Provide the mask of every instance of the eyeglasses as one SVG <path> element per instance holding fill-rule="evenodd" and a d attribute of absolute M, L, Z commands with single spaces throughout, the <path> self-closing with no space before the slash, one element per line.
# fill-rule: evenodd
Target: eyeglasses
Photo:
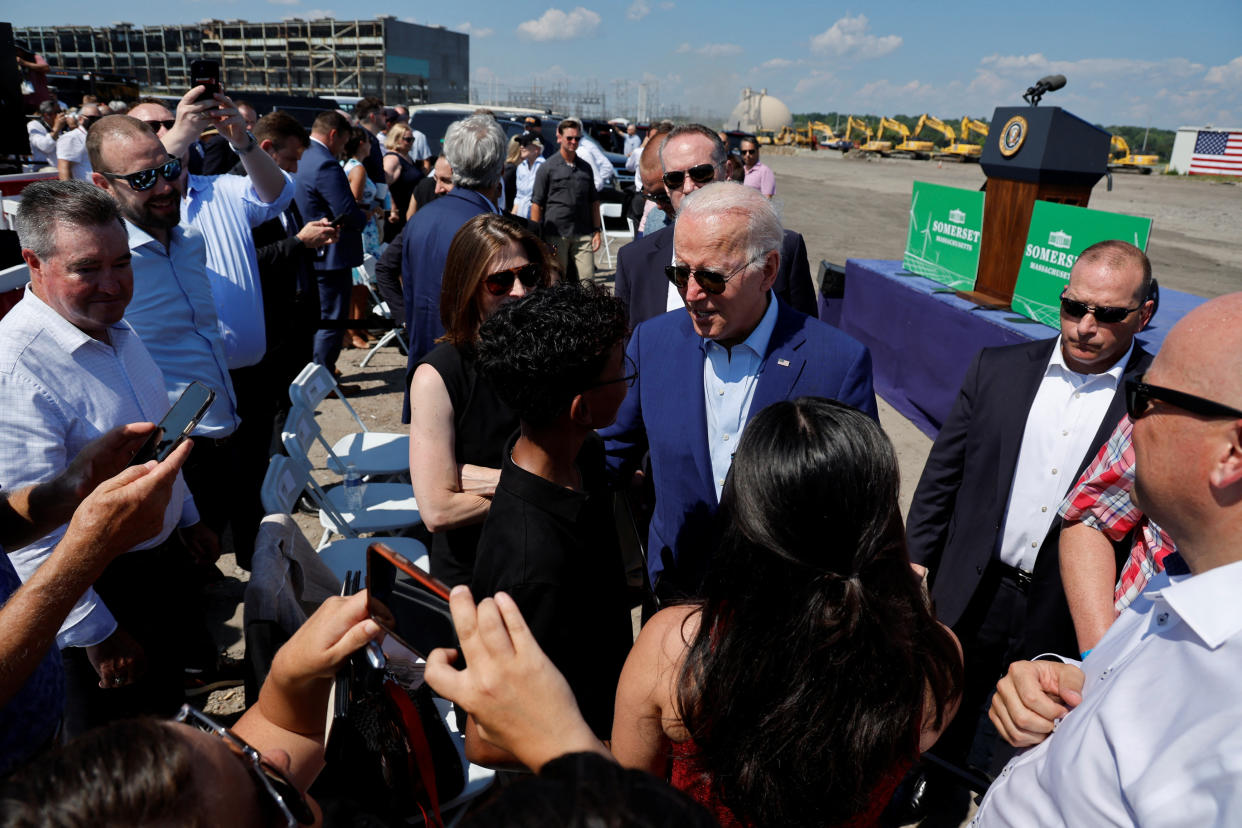
<path fill-rule="evenodd" d="M 1074 320 L 1079 320 L 1088 312 L 1092 313 L 1098 323 L 1107 324 L 1120 323 L 1130 314 L 1141 309 L 1142 306 L 1131 308 L 1104 306 L 1092 306 L 1085 303 L 1070 299 L 1063 294 L 1060 299 L 1062 314 Z"/>
<path fill-rule="evenodd" d="M 670 265 L 665 267 L 666 277 L 680 290 L 686 290 L 690 277 L 693 276 L 701 288 L 707 293 L 713 295 L 719 295 L 725 290 L 727 282 L 747 268 L 761 257 L 756 257 L 745 262 L 726 276 L 714 271 L 702 269 L 694 270 L 683 265 Z"/>
<path fill-rule="evenodd" d="M 1183 392 L 1151 385 L 1138 380 L 1127 380 L 1125 386 L 1125 398 L 1127 412 L 1132 420 L 1137 420 L 1149 413 L 1152 401 L 1158 400 L 1191 413 L 1206 417 L 1242 418 L 1242 411 L 1217 402 Z"/>
<path fill-rule="evenodd" d="M 757 148 L 749 149 L 742 148 L 739 152 L 743 155 L 757 155 L 759 151 Z"/>
<path fill-rule="evenodd" d="M 187 704 L 183 705 L 174 718 L 177 722 L 189 724 L 204 732 L 217 736 L 246 764 L 247 769 L 284 819 L 287 828 L 296 828 L 299 824 L 308 825 L 314 823 L 314 814 L 305 798 L 285 775 L 266 763 L 259 752 L 235 734 L 206 715 Z"/>
<path fill-rule="evenodd" d="M 578 142 L 582 139 L 580 135 L 562 135 L 561 140 L 568 142 Z"/>
<path fill-rule="evenodd" d="M 166 180 L 171 181 L 178 180 L 182 172 L 182 165 L 179 159 L 169 156 L 169 160 L 160 166 L 128 174 L 115 174 L 104 171 L 103 175 L 110 180 L 124 180 L 129 184 L 130 188 L 137 192 L 142 192 L 153 188 L 161 176 Z"/>
<path fill-rule="evenodd" d="M 412 135 L 406 135 L 408 136 L 403 136 L 400 140 L 407 143 L 413 143 L 414 139 Z"/>
<path fill-rule="evenodd" d="M 153 133 L 158 134 L 161 127 L 167 130 L 171 130 L 175 124 L 175 120 L 170 119 L 168 120 L 144 120 L 143 122 L 150 128 Z"/>
<path fill-rule="evenodd" d="M 640 195 L 645 199 L 651 201 L 659 205 L 666 205 L 671 203 L 671 196 L 665 191 L 650 192 L 643 190 Z"/>
<path fill-rule="evenodd" d="M 543 275 L 543 269 L 541 265 L 536 263 L 528 263 L 490 274 L 483 279 L 483 284 L 488 293 L 494 296 L 498 296 L 506 294 L 512 289 L 515 279 L 520 280 L 524 287 L 528 289 L 534 288 L 541 282 Z"/>
<path fill-rule="evenodd" d="M 694 166 L 686 170 L 668 171 L 663 174 L 663 180 L 667 188 L 674 190 L 680 189 L 684 183 L 687 173 L 695 184 L 704 185 L 715 181 L 716 167 L 711 162 Z"/>
<path fill-rule="evenodd" d="M 616 383 L 625 383 L 628 388 L 632 388 L 638 377 L 638 370 L 637 366 L 626 352 L 624 359 L 628 372 L 626 375 L 612 379 L 592 383 L 584 387 L 584 391 Z"/>

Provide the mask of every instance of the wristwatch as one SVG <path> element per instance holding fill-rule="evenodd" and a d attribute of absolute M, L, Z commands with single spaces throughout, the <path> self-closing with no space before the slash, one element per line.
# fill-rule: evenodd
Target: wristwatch
<path fill-rule="evenodd" d="M 258 142 L 253 133 L 248 130 L 245 133 L 248 139 L 247 145 L 243 148 L 235 148 L 235 151 L 240 155 L 248 154 L 258 146 Z"/>

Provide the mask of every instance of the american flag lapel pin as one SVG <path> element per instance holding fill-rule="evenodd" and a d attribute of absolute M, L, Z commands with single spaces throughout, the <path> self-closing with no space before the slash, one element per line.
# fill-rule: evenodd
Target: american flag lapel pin
<path fill-rule="evenodd" d="M 779 366 L 786 367 L 790 366 L 790 360 L 782 358 L 778 358 L 777 363 Z"/>

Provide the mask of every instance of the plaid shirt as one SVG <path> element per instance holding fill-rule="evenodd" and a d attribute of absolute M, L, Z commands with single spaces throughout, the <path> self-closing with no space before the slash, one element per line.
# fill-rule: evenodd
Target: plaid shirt
<path fill-rule="evenodd" d="M 1131 496 L 1135 479 L 1135 457 L 1132 442 L 1133 421 L 1126 415 L 1061 505 L 1058 513 L 1064 522 L 1076 521 L 1097 529 L 1114 541 L 1122 540 L 1135 526 L 1141 527 L 1135 535 L 1130 555 L 1115 588 L 1115 610 L 1119 614 L 1140 594 L 1152 576 L 1163 570 L 1165 557 L 1176 550 L 1173 540 L 1138 509 Z"/>

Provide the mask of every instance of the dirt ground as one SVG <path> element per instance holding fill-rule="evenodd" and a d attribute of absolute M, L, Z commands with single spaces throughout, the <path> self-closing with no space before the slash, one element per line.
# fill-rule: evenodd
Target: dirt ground
<path fill-rule="evenodd" d="M 977 164 L 889 159 L 868 160 L 842 157 L 838 152 L 799 150 L 790 155 L 768 150 L 764 159 L 777 175 L 777 203 L 786 226 L 805 235 L 813 275 L 821 259 L 841 264 L 848 258 L 900 259 L 904 249 L 911 184 L 915 179 L 975 189 L 986 179 Z M 1242 238 L 1237 230 L 1242 212 L 1242 187 L 1174 176 L 1115 175 L 1111 193 L 1102 180 L 1092 193 L 1091 208 L 1153 217 L 1154 227 L 1149 252 L 1162 285 L 1208 297 L 1242 289 Z M 343 351 L 338 366 L 346 382 L 362 385 L 362 392 L 349 400 L 372 430 L 399 431 L 405 359 L 394 347 L 385 347 L 364 370 L 357 366 L 366 352 L 350 349 Z M 881 399 L 881 422 L 896 447 L 902 475 L 902 508 L 905 513 L 932 442 Z M 246 573 L 235 567 L 230 555 L 221 563 L 227 577 L 216 586 L 214 616 L 219 642 L 234 655 L 241 654 L 241 595 Z M 326 400 L 319 410 L 319 422 L 330 442 L 357 426 L 337 400 Z M 212 694 L 211 707 L 224 714 L 241 708 L 241 691 Z M 299 523 L 313 543 L 319 539 L 318 520 L 311 515 L 298 515 Z M 337 481 L 321 469 L 316 476 L 325 483 Z M 613 273 L 601 270 L 599 277 L 610 284 Z M 322 468 L 323 457 L 311 457 Z"/>

